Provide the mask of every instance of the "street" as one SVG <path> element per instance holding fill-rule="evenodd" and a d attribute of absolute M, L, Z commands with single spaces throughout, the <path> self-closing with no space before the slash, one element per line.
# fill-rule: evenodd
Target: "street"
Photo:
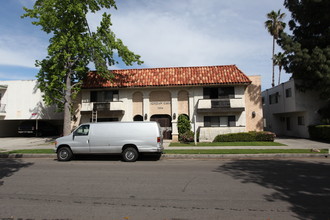
<path fill-rule="evenodd" d="M 0 219 L 20 220 L 85 219 L 135 220 L 158 219 L 164 220 L 217 219 L 261 219 L 265 220 L 286 219 L 297 219 L 330 220 L 330 179 L 329 175 L 330 165 L 330 159 L 326 159 L 264 160 L 162 160 L 158 161 L 144 160 L 133 163 L 125 163 L 114 157 L 102 157 L 100 158 L 81 158 L 68 162 L 61 162 L 51 159 L 0 159 Z"/>

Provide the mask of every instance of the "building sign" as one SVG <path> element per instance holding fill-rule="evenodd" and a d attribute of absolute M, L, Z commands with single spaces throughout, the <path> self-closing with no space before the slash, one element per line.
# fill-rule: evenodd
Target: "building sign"
<path fill-rule="evenodd" d="M 172 103 L 169 101 L 157 101 L 153 102 L 150 102 L 150 105 L 169 105 Z"/>

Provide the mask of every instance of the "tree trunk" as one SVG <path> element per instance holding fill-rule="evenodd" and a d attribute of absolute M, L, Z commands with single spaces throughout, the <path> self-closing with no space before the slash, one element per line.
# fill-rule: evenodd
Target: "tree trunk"
<path fill-rule="evenodd" d="M 281 67 L 279 67 L 279 72 L 278 85 L 280 84 L 281 78 Z"/>
<path fill-rule="evenodd" d="M 65 99 L 64 106 L 64 113 L 63 130 L 63 135 L 65 136 L 70 134 L 71 132 L 71 108 L 72 104 L 71 95 L 71 72 L 70 70 L 66 77 L 66 87 L 65 96 L 64 101 Z"/>
<path fill-rule="evenodd" d="M 272 87 L 276 86 L 275 85 L 274 80 L 275 82 L 275 60 L 274 56 L 275 52 L 275 37 L 273 37 L 273 42 L 272 57 Z"/>

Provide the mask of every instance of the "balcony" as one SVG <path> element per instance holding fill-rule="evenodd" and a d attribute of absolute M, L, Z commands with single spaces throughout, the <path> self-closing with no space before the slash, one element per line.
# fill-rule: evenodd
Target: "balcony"
<path fill-rule="evenodd" d="M 2 116 L 6 116 L 6 105 L 4 104 L 0 104 L 0 118 Z"/>
<path fill-rule="evenodd" d="M 123 112 L 125 111 L 124 107 L 123 102 L 118 101 L 116 102 L 98 102 L 82 103 L 82 106 L 81 111 L 84 112 L 96 110 L 97 111 L 104 111 L 119 112 Z"/>
<path fill-rule="evenodd" d="M 198 113 L 203 113 L 222 112 L 241 112 L 245 110 L 245 107 L 243 99 L 239 99 L 235 98 L 229 99 L 200 99 L 198 102 L 197 109 Z"/>

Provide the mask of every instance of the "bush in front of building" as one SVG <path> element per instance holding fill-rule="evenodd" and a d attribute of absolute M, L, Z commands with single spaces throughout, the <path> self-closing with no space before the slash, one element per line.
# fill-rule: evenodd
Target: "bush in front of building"
<path fill-rule="evenodd" d="M 179 114 L 178 121 L 177 125 L 179 134 L 184 134 L 186 132 L 191 130 L 191 124 L 188 116 L 183 114 L 181 114 L 180 116 Z"/>
<path fill-rule="evenodd" d="M 259 132 L 251 131 L 253 132 L 249 132 L 233 133 L 227 134 L 217 135 L 213 141 L 214 142 L 246 142 L 265 141 L 270 141 L 270 142 L 274 141 L 274 140 L 276 136 L 274 133 L 265 131 Z"/>
<path fill-rule="evenodd" d="M 194 132 L 190 131 L 186 131 L 185 133 L 181 134 L 179 134 L 179 141 L 182 143 L 187 143 L 194 142 Z"/>
<path fill-rule="evenodd" d="M 330 142 L 330 125 L 313 125 L 308 127 L 309 133 L 311 139 L 325 141 Z"/>

